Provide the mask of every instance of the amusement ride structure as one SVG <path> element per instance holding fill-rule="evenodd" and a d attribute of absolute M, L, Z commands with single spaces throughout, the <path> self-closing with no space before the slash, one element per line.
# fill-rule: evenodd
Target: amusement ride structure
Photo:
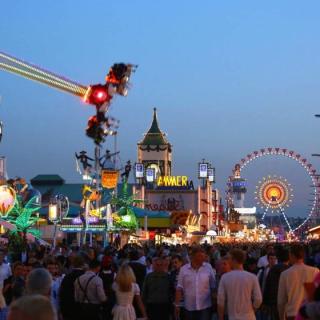
<path fill-rule="evenodd" d="M 282 215 L 290 233 L 294 233 L 306 226 L 308 222 L 317 217 L 318 211 L 320 184 L 319 175 L 316 174 L 316 170 L 308 160 L 296 152 L 283 148 L 269 147 L 252 152 L 238 162 L 235 166 L 232 174 L 229 178 L 227 184 L 226 198 L 227 208 L 243 208 L 244 196 L 247 191 L 245 180 L 241 176 L 241 171 L 253 162 L 263 157 L 285 157 L 291 160 L 298 162 L 302 167 L 310 179 L 313 196 L 310 207 L 307 214 L 301 223 L 295 226 L 291 226 L 285 213 L 285 209 L 288 208 L 292 200 L 292 189 L 287 180 L 281 177 L 273 176 L 269 176 L 262 179 L 256 188 L 256 199 L 264 211 L 261 219 L 265 219 L 267 214 L 280 214 Z"/>
<path fill-rule="evenodd" d="M 271 215 L 280 213 L 283 217 L 287 225 L 290 232 L 292 232 L 292 227 L 289 222 L 285 213 L 285 209 L 289 207 L 293 196 L 292 192 L 293 190 L 287 180 L 282 177 L 278 177 L 276 176 L 271 176 L 265 177 L 260 181 L 256 187 L 255 193 L 257 202 L 263 211 L 264 210 L 261 220 L 262 221 L 264 220 L 267 214 Z"/>
<path fill-rule="evenodd" d="M 102 210 L 106 212 L 106 206 L 101 203 L 104 188 L 111 189 L 116 187 L 119 173 L 114 166 L 110 167 L 111 157 L 119 153 L 111 154 L 107 151 L 105 155 L 101 156 L 100 152 L 102 144 L 107 136 L 115 135 L 119 121 L 107 115 L 112 100 L 115 95 L 127 96 L 129 87 L 130 78 L 137 66 L 132 64 L 118 63 L 113 64 L 110 68 L 103 84 L 85 85 L 76 82 L 27 62 L 14 57 L 4 52 L 0 52 L 0 69 L 46 85 L 81 98 L 84 102 L 95 106 L 96 114 L 89 118 L 86 130 L 86 135 L 94 141 L 95 146 L 94 155 L 94 159 L 87 156 L 85 151 L 81 151 L 79 156 L 76 152 L 76 157 L 81 163 L 83 167 L 83 175 L 85 179 L 89 181 L 83 188 L 83 198 L 82 211 L 79 218 L 82 222 L 84 230 L 84 239 L 86 236 L 86 232 L 90 226 L 90 221 L 96 222 L 96 219 L 102 218 Z M 62 195 L 57 195 L 51 199 L 49 206 L 49 220 L 53 222 L 55 226 L 63 220 L 67 216 L 68 200 Z M 131 169 L 130 163 L 128 163 L 122 176 L 126 182 Z M 93 161 L 94 165 L 90 164 L 89 160 Z"/>

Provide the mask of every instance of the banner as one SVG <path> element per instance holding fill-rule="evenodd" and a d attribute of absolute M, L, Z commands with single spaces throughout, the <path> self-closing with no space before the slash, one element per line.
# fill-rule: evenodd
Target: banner
<path fill-rule="evenodd" d="M 101 181 L 102 187 L 109 189 L 115 189 L 118 183 L 119 172 L 115 170 L 102 170 L 101 173 Z"/>

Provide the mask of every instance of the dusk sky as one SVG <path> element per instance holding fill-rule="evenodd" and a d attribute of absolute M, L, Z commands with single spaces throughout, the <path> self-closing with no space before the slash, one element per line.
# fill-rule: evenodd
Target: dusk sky
<path fill-rule="evenodd" d="M 113 102 L 111 114 L 121 121 L 118 143 L 123 164 L 129 159 L 136 161 L 136 145 L 150 125 L 153 107 L 157 107 L 161 129 L 166 132 L 174 148 L 174 174 L 186 174 L 196 180 L 197 162 L 204 157 L 216 167 L 217 186 L 224 193 L 226 180 L 236 162 L 254 150 L 270 146 L 279 146 L 294 150 L 310 159 L 311 153 L 319 152 L 320 119 L 316 119 L 313 115 L 320 112 L 320 40 L 320 1 L 197 1 L 83 1 L 2 1 L 0 8 L 0 50 L 84 84 L 103 82 L 109 67 L 115 62 L 131 62 L 140 66 L 132 78 L 132 87 L 127 98 L 117 97 Z M 9 176 L 23 176 L 29 179 L 40 173 L 59 174 L 69 182 L 81 181 L 75 167 L 74 151 L 86 150 L 93 155 L 93 144 L 84 134 L 88 117 L 94 114 L 94 109 L 73 96 L 4 72 L 0 71 L 0 118 L 5 124 L 4 136 L 0 146 L 0 154 L 7 156 Z M 249 190 L 253 190 L 259 179 L 268 174 L 282 175 L 292 183 L 294 189 L 296 214 L 307 210 L 310 181 L 301 167 L 289 160 L 267 158 L 248 166 L 243 173 L 248 179 Z M 310 160 L 318 170 L 320 163 L 320 157 Z M 248 195 L 248 205 L 254 205 L 252 196 Z M 112 146 L 113 141 L 111 137 L 107 145 Z"/>

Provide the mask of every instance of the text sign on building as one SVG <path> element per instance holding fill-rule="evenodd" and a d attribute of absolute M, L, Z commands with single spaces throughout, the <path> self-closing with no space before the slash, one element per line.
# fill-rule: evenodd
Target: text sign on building
<path fill-rule="evenodd" d="M 143 178 L 144 176 L 144 165 L 141 163 L 136 163 L 135 166 L 135 171 L 136 175 L 135 173 L 137 179 Z"/>
<path fill-rule="evenodd" d="M 188 177 L 186 176 L 160 176 L 157 180 L 157 186 L 160 187 L 187 187 L 188 185 Z"/>

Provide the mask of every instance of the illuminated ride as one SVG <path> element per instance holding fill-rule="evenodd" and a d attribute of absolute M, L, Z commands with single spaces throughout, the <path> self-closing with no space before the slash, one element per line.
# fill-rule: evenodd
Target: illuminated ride
<path fill-rule="evenodd" d="M 106 116 L 113 96 L 117 94 L 123 96 L 127 95 L 129 86 L 129 82 L 132 72 L 134 72 L 137 66 L 132 64 L 118 63 L 112 65 L 106 77 L 104 84 L 98 84 L 86 86 L 73 81 L 61 76 L 48 71 L 37 66 L 18 59 L 3 52 L 0 52 L 0 69 L 13 73 L 34 81 L 38 82 L 74 95 L 80 97 L 83 101 L 96 107 L 96 115 L 89 118 L 86 133 L 89 138 L 93 139 L 97 145 L 105 141 L 104 137 L 112 133 L 112 128 L 115 122 L 114 119 Z"/>
<path fill-rule="evenodd" d="M 257 202 L 263 211 L 264 210 L 261 220 L 263 221 L 267 214 L 271 215 L 276 214 L 281 214 L 283 217 L 287 225 L 290 232 L 292 232 L 292 227 L 289 222 L 285 213 L 285 209 L 289 207 L 292 201 L 293 194 L 292 193 L 293 190 L 287 180 L 282 177 L 273 176 L 263 177 L 256 187 L 255 193 Z"/>
<path fill-rule="evenodd" d="M 99 219 L 102 215 L 102 211 L 106 211 L 106 206 L 101 206 L 101 201 L 102 187 L 109 188 L 115 188 L 117 183 L 118 172 L 114 170 L 112 172 L 104 170 L 104 163 L 100 164 L 103 159 L 100 155 L 101 143 L 105 142 L 106 137 L 112 135 L 116 135 L 119 121 L 107 115 L 112 100 L 115 95 L 127 96 L 129 87 L 129 83 L 132 73 L 136 70 L 137 66 L 132 64 L 118 63 L 112 65 L 107 75 L 103 84 L 83 85 L 24 61 L 0 51 L 0 69 L 49 86 L 60 90 L 81 98 L 84 102 L 95 106 L 96 110 L 96 114 L 88 119 L 86 131 L 86 135 L 94 141 L 95 145 L 95 150 L 94 159 L 89 158 L 83 150 L 80 155 L 76 154 L 76 158 L 84 165 L 84 175 L 89 176 L 91 183 L 84 186 L 83 195 L 83 206 L 81 216 L 85 228 L 84 237 L 86 236 L 87 227 L 91 219 Z M 11 208 L 13 199 L 7 197 L 0 208 L 0 214 L 6 214 Z M 54 199 L 54 204 L 59 203 L 60 210 L 68 208 L 69 204 L 65 199 Z M 63 220 L 67 213 L 53 219 L 56 223 Z M 88 159 L 94 161 L 94 167 L 89 163 Z M 0 124 L 0 140 L 2 135 L 2 127 Z M 106 155 L 107 160 L 113 155 Z M 56 214 L 56 209 L 51 212 Z"/>
<path fill-rule="evenodd" d="M 310 178 L 311 182 L 310 186 L 313 192 L 313 196 L 309 211 L 303 221 L 298 226 L 292 227 L 288 224 L 289 231 L 293 233 L 304 227 L 311 218 L 315 217 L 318 205 L 320 186 L 320 177 L 317 175 L 316 170 L 308 160 L 294 151 L 283 148 L 270 147 L 255 151 L 242 158 L 239 163 L 236 164 L 232 176 L 228 177 L 226 200 L 228 208 L 239 207 L 234 203 L 239 199 L 241 204 L 243 201 L 243 197 L 246 190 L 244 182 L 240 175 L 240 172 L 253 161 L 257 160 L 262 157 L 271 156 L 273 157 L 277 156 L 286 157 L 297 162 L 302 166 L 306 173 Z M 290 204 L 291 196 L 291 189 L 287 181 L 281 178 L 270 177 L 260 184 L 258 193 L 260 202 L 266 209 L 268 206 L 268 212 L 272 210 L 272 206 L 274 212 L 278 210 L 281 215 L 284 211 L 285 206 Z"/>

